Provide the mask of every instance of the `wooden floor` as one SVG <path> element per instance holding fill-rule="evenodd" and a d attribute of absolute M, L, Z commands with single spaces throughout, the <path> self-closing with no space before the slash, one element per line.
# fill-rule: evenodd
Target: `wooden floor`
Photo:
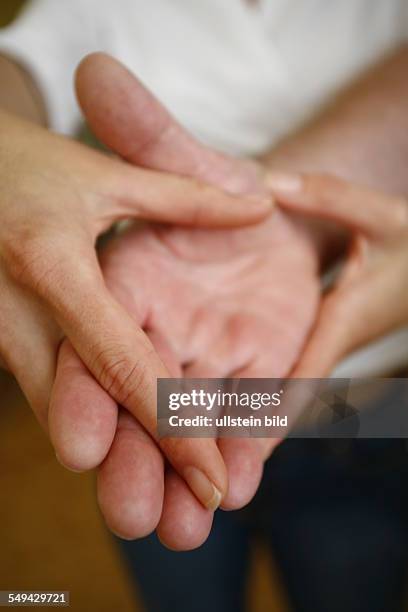
<path fill-rule="evenodd" d="M 71 473 L 59 466 L 47 438 L 40 428 L 13 380 L 0 372 L 0 490 L 1 494 L 0 513 L 0 590 L 69 590 L 71 594 L 71 609 L 77 612 L 133 612 L 142 610 L 113 542 L 104 527 L 96 505 L 94 479 L 92 474 L 81 475 Z M 261 551 L 257 551 L 251 580 L 249 608 L 251 612 L 283 612 L 287 609 L 283 602 L 279 586 L 268 561 Z"/>
<path fill-rule="evenodd" d="M 69 590 L 71 594 L 71 609 L 79 612 L 130 611 L 139 610 L 113 542 L 104 527 L 95 503 L 93 476 L 73 474 L 59 466 L 47 439 L 35 420 L 13 381 L 0 374 L 0 489 L 1 493 L 0 516 L 1 543 L 0 550 L 0 590 L 18 589 L 31 590 Z"/>

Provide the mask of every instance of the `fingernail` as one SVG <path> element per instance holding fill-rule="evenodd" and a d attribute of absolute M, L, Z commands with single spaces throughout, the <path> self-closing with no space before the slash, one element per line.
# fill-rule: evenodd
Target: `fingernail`
<path fill-rule="evenodd" d="M 292 194 L 297 193 L 302 190 L 303 184 L 303 180 L 300 174 L 293 173 L 289 173 L 277 171 L 271 171 L 266 174 L 265 179 L 266 186 L 273 191 L 274 190 L 287 194 Z"/>
<path fill-rule="evenodd" d="M 194 467 L 186 467 L 183 474 L 187 483 L 195 495 L 204 506 L 210 510 L 215 511 L 220 505 L 222 498 L 221 493 L 202 471 Z"/>

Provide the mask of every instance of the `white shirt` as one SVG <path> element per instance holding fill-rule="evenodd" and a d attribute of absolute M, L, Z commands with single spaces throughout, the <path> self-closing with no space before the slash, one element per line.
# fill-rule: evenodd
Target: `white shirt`
<path fill-rule="evenodd" d="M 74 68 L 85 54 L 97 50 L 109 52 L 122 61 L 142 79 L 189 130 L 209 144 L 231 154 L 248 155 L 260 152 L 270 147 L 283 135 L 305 120 L 332 94 L 366 66 L 398 44 L 408 33 L 408 9 L 406 0 L 265 0 L 254 7 L 244 0 L 31 0 L 16 22 L 0 34 L 0 48 L 18 58 L 31 70 L 46 97 L 53 127 L 65 133 L 72 133 L 80 118 L 72 87 Z"/>
<path fill-rule="evenodd" d="M 73 92 L 72 81 L 75 68 L 85 54 L 98 50 L 108 52 L 122 61 L 139 76 L 185 127 L 206 144 L 233 155 L 244 156 L 256 154 L 272 147 L 280 138 L 316 113 L 329 97 L 367 66 L 406 39 L 408 28 L 408 1 L 402 0 L 261 0 L 256 7 L 242 0 L 31 0 L 16 22 L 0 33 L 0 50 L 14 57 L 30 70 L 45 97 L 52 126 L 55 130 L 70 134 L 74 133 L 81 119 Z M 383 350 L 382 368 L 395 367 L 401 360 L 401 352 L 407 359 L 408 332 L 395 341 L 393 351 Z M 363 356 L 359 363 L 367 366 L 370 357 Z M 352 363 L 352 375 L 359 371 L 358 363 Z"/>

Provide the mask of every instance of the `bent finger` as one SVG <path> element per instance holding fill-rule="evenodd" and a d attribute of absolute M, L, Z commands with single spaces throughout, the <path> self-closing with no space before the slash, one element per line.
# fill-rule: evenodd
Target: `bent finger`
<path fill-rule="evenodd" d="M 110 226 L 112 222 L 131 217 L 158 222 L 173 223 L 196 227 L 233 227 L 260 222 L 272 211 L 272 199 L 270 195 L 249 195 L 245 196 L 233 195 L 197 179 L 182 177 L 169 173 L 133 167 L 125 162 L 112 161 L 112 165 L 117 170 L 106 177 L 104 187 L 110 197 L 103 199 L 103 203 L 96 211 L 102 231 Z"/>
<path fill-rule="evenodd" d="M 336 177 L 327 175 L 311 175 L 289 174 L 277 172 L 269 172 L 266 176 L 266 184 L 281 205 L 305 214 L 317 216 L 340 223 L 352 230 L 360 231 L 374 238 L 386 238 L 407 229 L 408 225 L 408 204 L 405 199 L 382 193 L 369 188 L 353 184 Z"/>

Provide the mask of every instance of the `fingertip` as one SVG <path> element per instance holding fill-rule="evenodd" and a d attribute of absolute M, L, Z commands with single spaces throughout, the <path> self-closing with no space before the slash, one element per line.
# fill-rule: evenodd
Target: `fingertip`
<path fill-rule="evenodd" d="M 68 391 L 66 397 L 61 401 L 53 400 L 50 409 L 49 429 L 50 437 L 55 449 L 58 460 L 63 466 L 72 471 L 79 472 L 90 470 L 98 466 L 104 459 L 111 445 L 116 427 L 117 419 L 117 406 L 110 398 L 106 398 L 104 393 L 97 394 L 88 399 L 86 394 L 78 396 Z"/>
<path fill-rule="evenodd" d="M 111 56 L 103 52 L 99 51 L 87 54 L 79 63 L 76 68 L 74 76 L 74 81 L 76 90 L 78 93 L 82 93 L 82 87 L 85 81 L 88 77 L 95 78 L 95 72 L 100 65 L 105 66 L 116 62 Z"/>
<path fill-rule="evenodd" d="M 95 393 L 89 387 L 81 393 L 67 389 L 65 397 L 62 398 L 58 391 L 55 395 L 50 405 L 49 418 L 49 433 L 59 462 L 70 471 L 81 472 L 93 469 L 103 461 L 110 448 L 115 432 L 117 421 L 117 404 L 99 388 Z"/>
<path fill-rule="evenodd" d="M 184 481 L 175 471 L 170 469 L 166 475 L 163 511 L 157 530 L 158 537 L 162 544 L 173 551 L 186 551 L 195 549 L 202 545 L 208 537 L 211 529 L 213 518 L 213 512 L 204 508 L 190 490 Z"/>

